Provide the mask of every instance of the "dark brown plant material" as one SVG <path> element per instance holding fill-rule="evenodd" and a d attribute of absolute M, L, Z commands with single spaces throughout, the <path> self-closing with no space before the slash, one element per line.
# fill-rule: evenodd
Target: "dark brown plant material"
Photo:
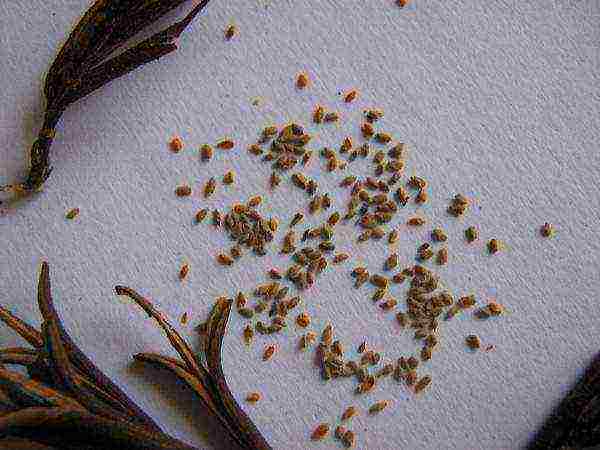
<path fill-rule="evenodd" d="M 87 358 L 70 338 L 57 314 L 52 301 L 48 264 L 44 262 L 41 268 L 38 289 L 38 304 L 43 320 L 41 333 L 0 306 L 0 319 L 29 343 L 34 348 L 5 348 L 0 351 L 0 443 L 21 441 L 23 446 L 10 448 L 59 448 L 63 450 L 121 448 L 136 450 L 196 450 L 195 448 L 168 435 L 114 384 Z M 150 353 L 134 354 L 135 359 L 169 371 L 196 393 L 206 412 L 212 416 L 240 449 L 272 449 L 235 401 L 225 381 L 221 363 L 221 345 L 231 307 L 231 300 L 222 299 L 216 303 L 205 327 L 207 339 L 205 354 L 196 354 L 164 317 L 151 303 L 130 288 L 117 285 L 116 292 L 132 299 L 161 327 L 181 359 Z M 6 368 L 6 364 L 26 367 L 28 376 Z"/>
<path fill-rule="evenodd" d="M 114 80 L 148 63 L 177 50 L 179 37 L 198 13 L 208 4 L 209 0 L 202 0 L 181 20 L 133 46 L 125 49 L 127 41 L 185 2 L 185 0 L 96 0 L 74 28 L 52 64 L 46 77 L 43 91 L 46 102 L 43 124 L 31 148 L 28 174 L 23 182 L 0 187 L 0 191 L 9 191 L 20 197 L 40 190 L 52 171 L 50 163 L 50 148 L 55 136 L 57 124 L 65 110 L 72 104 Z M 109 56 L 121 50 L 116 56 Z"/>

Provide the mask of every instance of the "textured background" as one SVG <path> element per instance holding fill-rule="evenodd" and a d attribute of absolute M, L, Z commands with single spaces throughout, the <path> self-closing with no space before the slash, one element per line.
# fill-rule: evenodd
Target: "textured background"
<path fill-rule="evenodd" d="M 600 3 L 596 0 L 417 1 L 402 11 L 391 0 L 317 1 L 256 0 L 227 2 L 214 0 L 183 37 L 180 52 L 119 80 L 70 108 L 63 118 L 53 150 L 54 172 L 43 192 L 0 217 L 0 302 L 39 325 L 34 288 L 40 260 L 49 260 L 56 303 L 66 325 L 86 353 L 172 434 L 211 449 L 219 442 L 188 393 L 157 372 L 130 366 L 130 354 L 141 351 L 169 351 L 166 339 L 138 308 L 113 294 L 113 285 L 126 283 L 150 297 L 175 321 L 187 310 L 193 319 L 184 331 L 189 337 L 217 295 L 230 295 L 261 281 L 267 268 L 284 264 L 275 251 L 261 260 L 248 256 L 230 270 L 216 266 L 213 256 L 227 242 L 223 234 L 191 223 L 194 212 L 202 205 L 218 208 L 255 193 L 268 195 L 262 211 L 287 221 L 306 198 L 286 183 L 272 196 L 266 188 L 267 168 L 243 150 L 263 125 L 294 120 L 307 124 L 315 102 L 340 110 L 345 120 L 338 126 L 321 127 L 312 147 L 337 145 L 345 134 L 356 135 L 362 107 L 379 106 L 387 112 L 382 127 L 412 145 L 406 173 L 422 175 L 431 181 L 431 202 L 421 209 L 431 222 L 449 230 L 451 263 L 439 273 L 456 295 L 473 293 L 483 300 L 495 297 L 509 309 L 502 319 L 481 323 L 465 314 L 442 328 L 442 347 L 421 373 L 431 373 L 435 384 L 419 399 L 390 379 L 365 398 L 354 398 L 350 380 L 322 383 L 309 355 L 294 351 L 299 331 L 294 328 L 273 339 L 281 349 L 269 364 L 259 361 L 265 338 L 248 350 L 239 344 L 243 322 L 233 314 L 225 347 L 225 372 L 233 392 L 242 400 L 248 390 L 262 390 L 265 399 L 247 411 L 275 449 L 304 449 L 315 422 L 334 421 L 349 403 L 365 407 L 378 398 L 394 399 L 394 406 L 375 419 L 362 415 L 352 423 L 361 449 L 508 449 L 521 447 L 599 348 L 599 193 L 600 83 L 599 77 Z M 8 2 L 0 3 L 0 183 L 13 182 L 24 174 L 26 151 L 40 122 L 42 76 L 60 44 L 87 4 L 87 0 Z M 378 271 L 386 251 L 383 243 L 355 246 L 353 227 L 343 226 L 337 234 L 338 247 L 355 255 L 350 263 L 326 274 L 303 298 L 318 331 L 330 319 L 347 348 L 355 348 L 364 338 L 391 359 L 417 349 L 409 334 L 396 328 L 392 314 L 383 314 L 368 301 L 368 289 L 352 290 L 348 269 L 359 261 Z M 197 194 L 183 201 L 172 194 L 175 186 L 186 181 L 198 188 L 209 176 L 236 169 L 240 182 L 220 190 L 208 203 Z M 219 155 L 207 166 L 199 162 L 196 149 L 227 134 L 240 143 L 234 152 Z M 404 265 L 413 260 L 415 248 L 432 227 L 417 231 L 403 229 L 399 249 Z M 444 211 L 450 197 L 460 191 L 475 202 L 465 219 L 450 219 Z M 470 354 L 464 350 L 464 335 L 474 332 L 497 347 L 494 352 Z M 484 240 L 492 236 L 505 240 L 508 249 L 493 258 L 484 254 Z M 481 227 L 482 242 L 467 247 L 461 231 L 471 223 Z M 296 92 L 292 77 L 306 69 L 314 82 L 308 91 Z M 171 134 L 181 134 L 188 147 L 176 156 L 165 148 Z M 359 101 L 346 107 L 337 92 L 351 88 L 362 91 Z M 543 241 L 537 230 L 545 220 L 556 224 L 557 237 Z M 241 32 L 232 42 L 224 42 L 223 29 L 233 21 Z M 340 176 L 320 175 L 320 184 L 333 193 Z M 176 277 L 182 261 L 191 263 L 190 278 L 181 284 Z M 2 327 L 0 344 L 15 345 L 20 341 Z M 79 206 L 82 216 L 67 224 L 65 210 Z M 317 175 L 323 162 L 314 160 L 308 173 Z M 339 444 L 330 439 L 318 448 L 337 448 Z"/>

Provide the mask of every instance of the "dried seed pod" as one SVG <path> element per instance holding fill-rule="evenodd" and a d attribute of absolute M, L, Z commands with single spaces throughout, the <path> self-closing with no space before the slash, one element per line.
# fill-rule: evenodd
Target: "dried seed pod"
<path fill-rule="evenodd" d="M 274 354 L 276 349 L 274 345 L 270 345 L 266 347 L 263 353 L 262 359 L 265 361 L 269 360 L 273 355 Z"/>
<path fill-rule="evenodd" d="M 358 95 L 358 91 L 356 90 L 351 90 L 344 95 L 344 102 L 349 103 L 353 102 L 357 97 Z"/>
<path fill-rule="evenodd" d="M 233 148 L 235 144 L 234 141 L 228 138 L 227 138 L 220 140 L 216 145 L 217 148 L 224 150 L 229 150 Z"/>
<path fill-rule="evenodd" d="M 174 136 L 169 142 L 169 147 L 171 151 L 175 153 L 179 153 L 183 148 L 184 144 L 181 138 L 177 136 Z"/>
<path fill-rule="evenodd" d="M 65 218 L 69 220 L 73 220 L 74 219 L 78 216 L 80 212 L 79 208 L 72 208 L 65 214 Z M 191 190 L 190 188 L 190 192 L 191 194 Z"/>
<path fill-rule="evenodd" d="M 415 391 L 416 395 L 425 389 L 430 385 L 432 380 L 430 376 L 426 375 L 421 378 L 415 385 L 414 391 Z"/>
<path fill-rule="evenodd" d="M 370 414 L 374 414 L 378 413 L 382 411 L 388 406 L 390 402 L 385 400 L 383 400 L 375 403 L 369 408 L 369 412 Z"/>
<path fill-rule="evenodd" d="M 384 269 L 387 270 L 391 270 L 397 267 L 399 260 L 398 254 L 396 253 L 391 253 L 385 261 L 384 265 Z"/>
<path fill-rule="evenodd" d="M 188 276 L 190 268 L 189 264 L 185 263 L 180 267 L 179 274 L 179 279 L 182 280 L 183 280 Z"/>
<path fill-rule="evenodd" d="M 477 229 L 473 226 L 469 226 L 465 231 L 465 238 L 466 238 L 468 242 L 472 242 L 478 239 L 478 233 Z"/>
<path fill-rule="evenodd" d="M 211 160 L 213 155 L 213 147 L 208 144 L 204 144 L 200 146 L 200 156 L 201 160 L 206 162 Z"/>
<path fill-rule="evenodd" d="M 306 328 L 310 323 L 310 316 L 308 313 L 304 312 L 297 316 L 296 321 L 297 325 L 303 328 Z"/>
<path fill-rule="evenodd" d="M 415 216 L 408 219 L 407 224 L 407 225 L 412 226 L 421 226 L 425 224 L 426 222 L 424 218 Z"/>
<path fill-rule="evenodd" d="M 436 261 L 438 265 L 446 265 L 448 261 L 448 251 L 446 247 L 444 247 L 439 250 L 437 254 Z"/>
<path fill-rule="evenodd" d="M 349 407 L 345 409 L 341 417 L 341 421 L 346 421 L 355 416 L 358 412 L 357 408 L 354 406 L 349 406 Z"/>
<path fill-rule="evenodd" d="M 365 139 L 369 139 L 375 134 L 373 125 L 368 122 L 366 122 L 361 125 L 361 131 L 362 135 Z"/>
<path fill-rule="evenodd" d="M 229 266 L 230 266 L 233 264 L 234 260 L 229 256 L 225 254 L 221 253 L 222 254 L 218 254 L 217 258 L 217 262 L 222 265 Z"/>
<path fill-rule="evenodd" d="M 544 237 L 549 237 L 553 236 L 554 232 L 554 228 L 551 224 L 546 222 L 540 228 L 540 234 Z"/>
<path fill-rule="evenodd" d="M 325 109 L 320 105 L 316 105 L 316 106 L 313 113 L 313 122 L 319 124 L 323 122 L 324 117 L 325 113 Z"/>
<path fill-rule="evenodd" d="M 320 423 L 315 429 L 312 433 L 311 436 L 311 440 L 321 440 L 325 438 L 329 433 L 330 429 L 330 425 L 326 423 Z"/>
<path fill-rule="evenodd" d="M 339 119 L 340 118 L 338 113 L 336 112 L 326 112 L 323 118 L 324 123 L 325 122 L 337 122 Z"/>
<path fill-rule="evenodd" d="M 191 195 L 192 194 L 192 190 L 190 186 L 188 185 L 181 185 L 176 188 L 175 192 L 176 196 L 181 197 L 186 197 Z"/>
<path fill-rule="evenodd" d="M 228 171 L 223 177 L 223 183 L 227 185 L 233 184 L 235 176 L 235 173 L 232 171 Z"/>
<path fill-rule="evenodd" d="M 473 350 L 477 350 L 481 347 L 481 343 L 479 337 L 475 335 L 469 335 L 465 338 L 465 342 L 469 349 Z"/>
<path fill-rule="evenodd" d="M 216 181 L 214 177 L 211 177 L 206 183 L 204 187 L 204 197 L 207 198 L 209 197 L 215 192 L 216 188 Z"/>
<path fill-rule="evenodd" d="M 254 335 L 254 331 L 251 325 L 247 325 L 244 329 L 243 334 L 244 341 L 246 345 L 250 345 L 253 339 Z"/>
<path fill-rule="evenodd" d="M 380 132 L 374 135 L 374 139 L 378 142 L 382 144 L 386 144 L 390 142 L 392 139 L 391 135 L 388 133 Z"/>
<path fill-rule="evenodd" d="M 492 240 L 488 241 L 487 246 L 488 251 L 490 254 L 494 254 L 500 251 L 502 247 L 502 245 L 500 241 L 496 239 L 490 239 Z"/>

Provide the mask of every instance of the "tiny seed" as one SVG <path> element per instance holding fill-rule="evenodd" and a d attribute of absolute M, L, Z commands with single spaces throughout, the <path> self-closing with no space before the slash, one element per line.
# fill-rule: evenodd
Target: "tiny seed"
<path fill-rule="evenodd" d="M 465 342 L 468 347 L 472 350 L 476 350 L 480 348 L 481 347 L 481 343 L 479 337 L 475 335 L 469 335 L 465 338 Z"/>
<path fill-rule="evenodd" d="M 385 144 L 389 143 L 392 139 L 391 135 L 387 133 L 383 133 L 381 132 L 376 134 L 375 133 L 374 138 L 375 140 L 380 143 Z"/>
<path fill-rule="evenodd" d="M 349 103 L 353 101 L 357 98 L 358 94 L 358 91 L 356 90 L 352 90 L 345 94 L 344 98 L 344 102 Z"/>
<path fill-rule="evenodd" d="M 430 385 L 431 381 L 431 376 L 427 375 L 423 377 L 416 383 L 414 390 L 416 394 L 419 393 L 425 389 Z"/>
<path fill-rule="evenodd" d="M 79 208 L 72 208 L 65 214 L 66 219 L 71 220 L 75 219 L 79 214 L 80 212 Z"/>
<path fill-rule="evenodd" d="M 216 227 L 220 227 L 222 223 L 222 219 L 221 215 L 219 211 L 215 209 L 212 213 L 212 224 Z"/>
<path fill-rule="evenodd" d="M 412 356 L 406 360 L 406 364 L 407 364 L 409 370 L 415 370 L 417 369 L 419 365 L 419 361 L 416 357 Z"/>
<path fill-rule="evenodd" d="M 263 149 L 257 144 L 252 144 L 248 147 L 248 151 L 252 154 L 256 156 L 258 156 L 262 154 L 263 153 Z"/>
<path fill-rule="evenodd" d="M 421 226 L 425 224 L 426 222 L 424 218 L 415 216 L 408 219 L 407 224 L 410 226 Z"/>
<path fill-rule="evenodd" d="M 339 264 L 347 260 L 350 256 L 349 254 L 345 253 L 339 253 L 334 256 L 333 261 L 334 264 Z"/>
<path fill-rule="evenodd" d="M 223 177 L 223 183 L 227 185 L 233 184 L 235 175 L 233 171 L 228 171 Z"/>
<path fill-rule="evenodd" d="M 306 328 L 310 323 L 310 316 L 308 313 L 304 312 L 297 316 L 296 321 L 297 325 L 303 328 Z"/>
<path fill-rule="evenodd" d="M 326 346 L 330 346 L 332 344 L 333 336 L 333 326 L 329 323 L 324 329 L 321 336 L 321 340 Z"/>
<path fill-rule="evenodd" d="M 332 353 L 337 354 L 335 355 L 342 356 L 343 354 L 343 348 L 341 342 L 336 340 L 332 345 Z"/>
<path fill-rule="evenodd" d="M 388 238 L 388 242 L 389 244 L 393 244 L 397 242 L 399 238 L 399 234 L 398 230 L 393 230 L 389 233 Z"/>
<path fill-rule="evenodd" d="M 196 223 L 201 223 L 206 217 L 208 213 L 208 209 L 201 209 L 196 213 L 195 217 Z"/>
<path fill-rule="evenodd" d="M 345 153 L 349 152 L 352 148 L 353 144 L 352 138 L 348 136 L 349 137 L 345 137 L 340 148 L 340 153 Z"/>
<path fill-rule="evenodd" d="M 420 204 L 422 204 L 426 202 L 427 200 L 427 194 L 425 190 L 423 189 L 421 189 L 415 199 L 415 203 Z"/>
<path fill-rule="evenodd" d="M 325 438 L 329 433 L 330 429 L 330 425 L 326 423 L 322 423 L 316 427 L 311 436 L 312 441 L 313 440 L 321 440 Z"/>
<path fill-rule="evenodd" d="M 439 250 L 437 254 L 436 261 L 438 265 L 446 265 L 448 261 L 448 252 L 447 248 L 444 247 Z"/>
<path fill-rule="evenodd" d="M 247 300 L 246 296 L 241 291 L 237 293 L 236 300 L 236 306 L 238 309 L 246 306 Z"/>
<path fill-rule="evenodd" d="M 347 431 L 345 427 L 341 425 L 337 426 L 334 433 L 336 438 L 341 440 Z"/>
<path fill-rule="evenodd" d="M 213 155 L 213 147 L 207 144 L 203 144 L 200 148 L 200 154 L 201 160 L 206 162 L 207 161 L 211 160 Z"/>
<path fill-rule="evenodd" d="M 325 113 L 325 109 L 320 105 L 316 105 L 316 106 L 313 113 L 313 122 L 319 124 L 323 122 L 323 120 Z"/>
<path fill-rule="evenodd" d="M 246 401 L 251 403 L 255 403 L 261 399 L 261 397 L 260 393 L 256 392 L 251 392 L 253 393 L 249 393 L 246 398 Z"/>
<path fill-rule="evenodd" d="M 473 242 L 478 239 L 478 234 L 479 236 L 477 229 L 473 226 L 469 226 L 465 231 L 465 236 L 467 240 L 469 243 Z"/>
<path fill-rule="evenodd" d="M 225 38 L 226 40 L 230 40 L 233 38 L 237 31 L 237 29 L 235 25 L 232 24 L 228 26 L 225 31 Z"/>
<path fill-rule="evenodd" d="M 458 307 L 462 309 L 467 309 L 472 307 L 476 304 L 476 300 L 474 295 L 470 295 L 459 298 L 459 299 L 457 303 Z"/>
<path fill-rule="evenodd" d="M 207 198 L 211 196 L 215 191 L 216 187 L 216 180 L 212 176 L 206 183 L 204 187 L 204 197 Z"/>
<path fill-rule="evenodd" d="M 255 312 L 253 309 L 249 308 L 240 308 L 239 307 L 238 312 L 242 317 L 249 319 L 253 317 Z"/>
<path fill-rule="evenodd" d="M 368 122 L 366 122 L 361 125 L 361 130 L 362 136 L 366 139 L 370 139 L 374 134 L 374 129 L 372 124 Z"/>
<path fill-rule="evenodd" d="M 405 381 L 407 386 L 414 386 L 417 381 L 417 375 L 416 371 L 412 370 L 408 371 L 405 377 Z"/>
<path fill-rule="evenodd" d="M 353 431 L 349 430 L 344 433 L 344 435 L 342 439 L 343 443 L 346 448 L 350 448 L 354 446 L 355 444 L 355 435 Z"/>
<path fill-rule="evenodd" d="M 408 323 L 408 319 L 407 314 L 402 312 L 398 312 L 396 315 L 396 318 L 398 323 L 401 327 L 405 327 Z"/>
<path fill-rule="evenodd" d="M 169 145 L 170 149 L 175 153 L 176 153 L 180 152 L 183 148 L 184 146 L 183 142 L 181 138 L 176 136 L 177 137 L 174 137 L 170 140 Z"/>
<path fill-rule="evenodd" d="M 369 412 L 370 414 L 374 414 L 378 413 L 382 411 L 388 406 L 389 402 L 384 400 L 375 403 L 369 408 Z"/>
<path fill-rule="evenodd" d="M 217 256 L 217 262 L 222 265 L 229 266 L 230 266 L 233 264 L 234 260 L 229 256 L 225 254 L 222 253 Z"/>
<path fill-rule="evenodd" d="M 351 407 L 346 408 L 341 417 L 341 421 L 345 421 L 355 416 L 358 412 L 357 408 L 353 406 L 349 406 Z"/>
<path fill-rule="evenodd" d="M 554 230 L 553 226 L 549 223 L 544 223 L 540 228 L 540 234 L 544 237 L 550 237 L 554 234 Z"/>
<path fill-rule="evenodd" d="M 402 8 L 404 7 L 408 4 L 410 0 L 397 0 L 397 5 Z"/>
<path fill-rule="evenodd" d="M 502 245 L 500 241 L 496 239 L 492 239 L 487 243 L 487 247 L 490 254 L 494 254 L 500 251 L 502 247 Z"/>
<path fill-rule="evenodd" d="M 216 147 L 223 150 L 229 150 L 233 148 L 234 146 L 234 141 L 230 139 L 226 138 L 227 139 L 223 139 L 216 144 Z"/>
<path fill-rule="evenodd" d="M 309 83 L 309 78 L 307 74 L 303 72 L 299 74 L 298 75 L 296 81 L 296 87 L 299 89 L 303 89 L 307 87 Z"/>
<path fill-rule="evenodd" d="M 366 351 L 367 346 L 366 341 L 363 341 L 359 346 L 357 350 L 357 352 L 362 354 L 363 353 Z"/>
<path fill-rule="evenodd" d="M 255 197 L 251 197 L 248 201 L 248 207 L 253 208 L 255 208 L 260 205 L 262 201 L 262 197 L 260 196 L 253 196 Z"/>
<path fill-rule="evenodd" d="M 389 255 L 385 262 L 385 270 L 391 270 L 397 267 L 399 259 L 399 258 L 397 253 L 391 253 L 393 254 Z"/>
<path fill-rule="evenodd" d="M 272 357 L 275 352 L 275 347 L 274 345 L 270 345 L 266 347 L 263 353 L 263 358 L 262 356 L 263 361 L 267 361 L 268 360 Z"/>
<path fill-rule="evenodd" d="M 433 241 L 438 242 L 443 242 L 447 241 L 447 236 L 445 232 L 440 228 L 434 228 L 431 233 L 431 237 Z"/>
<path fill-rule="evenodd" d="M 336 112 L 327 112 L 324 116 L 323 118 L 324 122 L 337 122 L 339 119 L 339 114 Z"/>
<path fill-rule="evenodd" d="M 430 347 L 426 346 L 422 348 L 421 353 L 421 357 L 422 361 L 428 361 L 430 360 L 432 356 L 432 352 Z"/>
<path fill-rule="evenodd" d="M 274 233 L 277 231 L 279 225 L 279 221 L 275 218 L 273 217 L 269 219 L 268 225 L 270 230 Z"/>
<path fill-rule="evenodd" d="M 188 185 L 181 185 L 177 187 L 175 192 L 178 197 L 184 197 L 189 196 L 192 194 L 192 190 L 190 186 Z"/>
<path fill-rule="evenodd" d="M 384 289 L 388 288 L 388 280 L 387 278 L 377 274 L 374 275 L 370 277 L 370 283 L 377 287 Z"/>
<path fill-rule="evenodd" d="M 251 325 L 247 325 L 244 330 L 243 335 L 245 344 L 249 346 L 252 341 L 254 336 L 254 331 Z"/>
<path fill-rule="evenodd" d="M 184 280 L 187 276 L 189 272 L 189 264 L 186 263 L 181 266 L 179 273 L 179 278 L 180 280 Z"/>
<path fill-rule="evenodd" d="M 186 312 L 184 312 L 181 317 L 180 319 L 180 323 L 183 325 L 186 325 L 188 321 L 188 313 Z"/>

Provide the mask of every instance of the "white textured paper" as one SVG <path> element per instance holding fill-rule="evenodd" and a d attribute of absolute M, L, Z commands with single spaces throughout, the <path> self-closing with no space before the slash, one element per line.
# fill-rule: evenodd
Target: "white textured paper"
<path fill-rule="evenodd" d="M 295 351 L 300 331 L 294 327 L 274 338 L 258 338 L 250 349 L 241 345 L 242 318 L 233 313 L 224 347 L 224 370 L 233 393 L 275 449 L 341 448 L 336 440 L 310 444 L 309 434 L 319 421 L 335 424 L 344 408 L 355 403 L 363 412 L 351 422 L 360 449 L 510 449 L 522 447 L 600 347 L 599 269 L 600 181 L 600 8 L 597 0 L 467 1 L 416 0 L 402 11 L 392 0 L 348 1 L 212 1 L 181 39 L 180 51 L 118 80 L 70 108 L 62 118 L 52 155 L 54 170 L 43 192 L 0 217 L 0 302 L 38 326 L 35 285 L 41 260 L 49 261 L 55 304 L 75 342 L 171 434 L 205 448 L 217 448 L 222 441 L 187 389 L 177 386 L 166 373 L 131 365 L 131 354 L 143 351 L 171 353 L 167 339 L 137 306 L 113 293 L 115 284 L 127 284 L 149 297 L 176 323 L 185 310 L 192 318 L 183 333 L 193 342 L 193 326 L 205 317 L 215 297 L 253 288 L 269 267 L 285 267 L 274 246 L 264 259 L 248 255 L 229 270 L 216 265 L 214 255 L 229 243 L 224 234 L 192 223 L 198 207 L 221 208 L 257 193 L 267 198 L 260 211 L 281 218 L 283 226 L 308 199 L 286 181 L 273 195 L 267 190 L 268 167 L 244 151 L 264 125 L 294 120 L 307 125 L 315 102 L 342 112 L 341 124 L 307 128 L 317 136 L 310 147 L 338 146 L 345 134 L 358 138 L 361 110 L 368 106 L 382 107 L 386 113 L 380 127 L 411 146 L 406 171 L 429 179 L 431 201 L 420 209 L 430 222 L 419 231 L 402 228 L 399 249 L 403 266 L 412 263 L 416 248 L 436 224 L 449 231 L 450 264 L 439 271 L 444 282 L 456 295 L 475 294 L 481 302 L 495 298 L 509 310 L 503 318 L 482 323 L 466 314 L 441 327 L 441 348 L 420 372 L 432 374 L 434 384 L 418 398 L 390 378 L 366 397 L 353 396 L 354 380 L 322 382 L 309 354 Z M 67 33 L 89 2 L 83 0 L 30 2 L 4 1 L 0 6 L 0 183 L 14 182 L 24 175 L 28 149 L 40 123 L 42 77 Z M 317 332 L 330 320 L 351 357 L 363 338 L 390 359 L 418 349 L 409 332 L 398 329 L 392 313 L 382 313 L 369 299 L 370 289 L 353 290 L 348 271 L 360 262 L 377 272 L 388 250 L 385 243 L 354 244 L 358 229 L 346 224 L 336 232 L 337 247 L 353 254 L 351 261 L 325 273 L 303 299 Z M 324 173 L 322 160 L 315 158 L 307 172 L 334 196 L 336 209 L 344 205 L 346 193 L 336 187 L 342 176 Z M 238 144 L 233 152 L 218 152 L 210 165 L 199 162 L 197 146 L 230 135 Z M 199 188 L 212 175 L 219 177 L 230 168 L 239 175 L 234 186 L 219 188 L 211 201 L 203 201 Z M 460 191 L 474 201 L 467 215 L 458 221 L 444 213 L 450 197 Z M 471 354 L 465 350 L 464 337 L 474 332 L 496 350 Z M 493 236 L 506 242 L 506 250 L 495 256 L 486 255 L 484 242 Z M 391 399 L 393 405 L 374 418 L 364 410 L 378 399 Z M 187 143 L 182 154 L 169 153 L 165 142 L 176 133 Z M 461 234 L 469 224 L 480 228 L 481 241 L 467 246 Z M 293 77 L 305 69 L 313 82 L 305 92 L 296 91 Z M 174 189 L 179 183 L 191 183 L 196 191 L 190 199 L 175 198 Z M 359 88 L 359 101 L 345 106 L 337 92 Z M 537 230 L 546 220 L 556 225 L 556 237 L 543 240 Z M 1 347 L 23 343 L 4 327 L 0 328 Z M 261 362 L 262 348 L 271 341 L 279 347 L 271 362 Z M 257 406 L 248 406 L 242 400 L 251 389 L 264 393 Z M 240 35 L 226 43 L 222 34 L 229 22 L 239 26 Z M 187 281 L 177 281 L 178 267 L 187 260 L 192 267 Z M 72 206 L 81 208 L 81 216 L 69 223 L 63 216 Z M 350 170 L 367 175 L 367 162 L 356 162 Z M 416 207 L 412 203 L 393 222 L 403 222 Z"/>

